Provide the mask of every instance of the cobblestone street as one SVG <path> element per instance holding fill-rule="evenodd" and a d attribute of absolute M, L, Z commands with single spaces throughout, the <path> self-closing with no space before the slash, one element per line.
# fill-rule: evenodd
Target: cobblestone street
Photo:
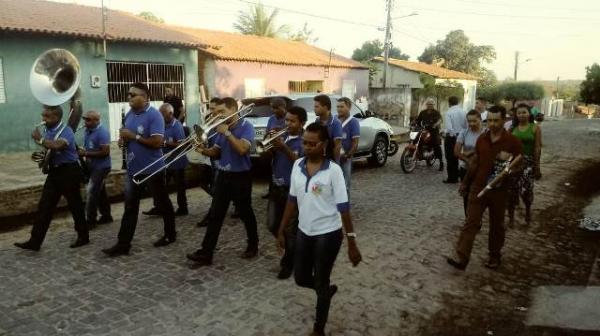
<path fill-rule="evenodd" d="M 536 184 L 533 223 L 528 227 L 521 221 L 507 233 L 503 264 L 497 272 L 482 267 L 487 255 L 487 220 L 478 236 L 471 263 L 465 272 L 454 271 L 445 262 L 445 256 L 451 251 L 464 218 L 462 202 L 457 193 L 458 186 L 442 184 L 443 174 L 422 165 L 412 174 L 401 173 L 398 153 L 382 168 L 370 168 L 361 162 L 356 165 L 352 185 L 352 214 L 364 262 L 356 268 L 351 267 L 343 246 L 331 278 L 340 288 L 333 301 L 327 330 L 332 335 L 564 335 L 581 335 L 576 332 L 528 326 L 526 320 L 531 290 L 542 285 L 587 286 L 598 248 L 598 239 L 577 230 L 577 221 L 589 195 L 577 196 L 576 173 L 598 157 L 600 121 L 544 122 L 543 179 Z M 266 201 L 261 199 L 267 188 L 264 178 L 255 183 L 253 194 L 261 241 L 259 256 L 249 261 L 238 258 L 245 247 L 243 223 L 235 219 L 226 219 L 212 267 L 190 269 L 184 255 L 198 248 L 206 229 L 195 227 L 209 206 L 210 198 L 198 188 L 189 191 L 190 215 L 177 218 L 178 241 L 165 248 L 154 248 L 151 243 L 162 234 L 162 219 L 141 216 L 130 255 L 113 259 L 104 257 L 100 250 L 115 243 L 123 204 L 113 204 L 113 216 L 117 221 L 92 230 L 90 245 L 74 250 L 67 248 L 75 236 L 70 216 L 61 213 L 54 222 L 39 253 L 16 250 L 11 244 L 28 238 L 30 226 L 0 235 L 0 335 L 119 335 L 307 335 L 312 327 L 316 297 L 313 292 L 297 287 L 292 280 L 277 280 L 278 258 L 274 241 L 265 227 Z M 151 200 L 142 201 L 141 210 L 149 209 Z"/>

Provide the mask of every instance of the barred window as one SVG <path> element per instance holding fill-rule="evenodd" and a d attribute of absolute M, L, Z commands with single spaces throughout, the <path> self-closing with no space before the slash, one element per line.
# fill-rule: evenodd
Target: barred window
<path fill-rule="evenodd" d="M 307 80 L 305 81 L 288 81 L 288 87 L 289 93 L 296 93 L 317 92 L 323 92 L 323 80 Z"/>
<path fill-rule="evenodd" d="M 180 64 L 164 64 L 150 63 L 128 62 L 117 62 L 109 61 L 107 64 L 108 89 L 109 103 L 129 101 L 127 95 L 131 84 L 138 82 L 147 84 L 150 90 L 150 101 L 162 101 L 165 95 L 165 88 L 170 87 L 174 90 L 174 94 L 184 100 L 185 86 L 185 80 L 184 65 Z"/>
<path fill-rule="evenodd" d="M 0 104 L 5 103 L 6 103 L 6 98 L 4 82 L 3 64 L 2 60 L 4 59 L 0 58 Z"/>

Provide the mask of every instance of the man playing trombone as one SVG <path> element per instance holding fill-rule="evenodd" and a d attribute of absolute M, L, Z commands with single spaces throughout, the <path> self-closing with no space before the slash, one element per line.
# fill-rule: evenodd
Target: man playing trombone
<path fill-rule="evenodd" d="M 215 164 L 218 170 L 211 207 L 211 215 L 201 248 L 195 252 L 187 255 L 187 258 L 197 263 L 198 267 L 212 264 L 213 255 L 215 250 L 220 232 L 230 201 L 234 202 L 238 208 L 241 219 L 244 223 L 247 236 L 247 247 L 241 257 L 247 259 L 255 257 L 258 252 L 258 239 L 256 218 L 251 204 L 252 182 L 250 171 L 251 167 L 250 154 L 251 145 L 254 141 L 255 134 L 253 125 L 245 119 L 240 119 L 237 102 L 233 98 L 225 97 L 215 109 L 215 113 L 225 118 L 216 127 L 217 134 L 214 138 L 214 146 L 207 148 L 201 145 L 196 149 L 202 154 L 218 160 Z"/>
<path fill-rule="evenodd" d="M 173 207 L 166 189 L 165 171 L 161 171 L 150 178 L 144 183 L 136 183 L 133 177 L 141 179 L 163 169 L 165 163 L 161 159 L 163 155 L 162 150 L 165 125 L 163 117 L 159 111 L 149 105 L 149 90 L 146 84 L 140 83 L 134 83 L 129 90 L 128 96 L 130 109 L 125 118 L 125 127 L 120 130 L 119 144 L 127 147 L 127 175 L 125 189 L 125 208 L 118 237 L 118 242 L 112 247 L 101 251 L 111 257 L 128 254 L 137 224 L 140 200 L 146 186 L 149 187 L 151 193 L 156 200 L 156 204 L 164 222 L 164 235 L 154 243 L 155 247 L 165 246 L 174 242 L 176 238 L 175 224 Z"/>

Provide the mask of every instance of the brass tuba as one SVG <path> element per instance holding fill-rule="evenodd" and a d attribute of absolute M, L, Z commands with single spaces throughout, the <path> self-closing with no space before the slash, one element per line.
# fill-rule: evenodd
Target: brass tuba
<path fill-rule="evenodd" d="M 71 108 L 69 114 L 67 123 L 74 131 L 78 129 L 79 122 L 82 114 L 82 109 L 79 100 L 79 87 L 81 79 L 81 70 L 80 65 L 76 57 L 70 51 L 63 49 L 50 49 L 41 54 L 35 61 L 30 72 L 30 87 L 33 95 L 40 103 L 50 106 L 57 106 L 71 100 Z M 49 150 L 44 150 L 32 154 L 32 159 L 37 162 L 44 173 L 47 173 L 49 160 L 51 154 Z"/>

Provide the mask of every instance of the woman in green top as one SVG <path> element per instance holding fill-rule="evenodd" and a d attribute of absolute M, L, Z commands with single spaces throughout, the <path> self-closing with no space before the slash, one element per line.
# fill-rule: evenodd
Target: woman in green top
<path fill-rule="evenodd" d="M 517 179 L 512 185 L 508 202 L 509 222 L 509 226 L 514 226 L 514 211 L 519 202 L 519 195 L 525 206 L 526 213 L 525 218 L 526 223 L 530 223 L 531 219 L 531 207 L 533 200 L 534 179 L 539 179 L 541 176 L 540 164 L 541 148 L 541 128 L 534 123 L 534 117 L 529 106 L 525 104 L 518 104 L 516 111 L 516 124 L 512 130 L 512 134 L 522 141 L 523 148 L 524 164 L 523 171 L 516 177 Z"/>

